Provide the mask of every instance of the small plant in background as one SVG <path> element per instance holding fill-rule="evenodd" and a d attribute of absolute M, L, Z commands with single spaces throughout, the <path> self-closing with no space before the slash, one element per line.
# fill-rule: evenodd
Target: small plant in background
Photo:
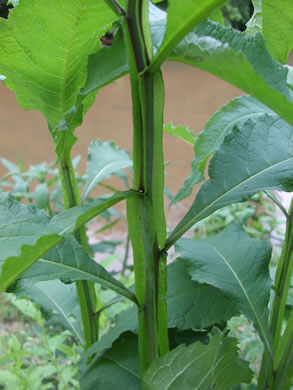
<path fill-rule="evenodd" d="M 45 322 L 41 313 L 37 306 L 27 299 L 16 299 L 15 297 L 6 295 L 1 297 L 2 305 L 8 306 L 13 313 L 13 322 L 10 317 L 12 313 L 7 317 L 7 313 L 1 313 L 1 320 L 2 326 L 0 337 L 0 349 L 1 353 L 0 368 L 0 388 L 5 389 L 43 390 L 48 389 L 79 389 L 78 378 L 78 370 L 77 363 L 80 357 L 80 352 L 70 333 L 57 326 L 49 325 L 45 326 Z M 22 322 L 26 320 L 25 327 Z"/>
<path fill-rule="evenodd" d="M 272 0 L 253 1 L 254 11 L 243 32 L 225 27 L 220 7 L 225 5 L 225 0 L 168 0 L 166 9 L 146 0 L 86 0 L 56 2 L 22 0 L 10 14 L 8 20 L 0 19 L 0 73 L 7 86 L 16 93 L 18 101 L 25 109 L 37 109 L 45 115 L 56 155 L 56 174 L 51 187 L 38 169 L 36 189 L 21 167 L 11 175 L 15 179 L 12 194 L 2 193 L 0 204 L 0 290 L 27 297 L 38 303 L 48 320 L 61 323 L 80 346 L 79 379 L 81 389 L 88 390 L 99 388 L 144 390 L 203 389 L 228 390 L 248 385 L 259 390 L 291 390 L 293 369 L 292 254 L 292 204 L 287 211 L 269 191 L 274 190 L 292 192 L 293 159 L 291 143 L 293 132 L 292 68 L 285 64 L 292 46 L 292 5 L 288 2 L 277 3 Z M 164 82 L 161 67 L 166 60 L 181 62 L 211 73 L 250 94 L 231 101 L 212 116 L 199 136 L 190 139 L 195 151 L 191 173 L 171 202 L 176 203 L 192 193 L 194 185 L 203 182 L 188 212 L 168 235 L 165 215 L 163 142 Z M 133 144 L 132 157 L 112 143 L 93 142 L 90 146 L 85 180 L 81 183 L 74 167 L 70 149 L 77 140 L 74 132 L 93 103 L 97 91 L 126 73 L 130 75 L 133 122 Z M 120 280 L 93 259 L 86 232 L 86 224 L 124 200 L 130 241 L 132 246 L 134 287 L 130 285 L 124 267 Z M 277 224 L 272 213 L 255 218 L 252 205 L 232 206 L 264 191 L 278 205 L 286 221 L 286 232 L 280 255 L 272 259 L 272 247 L 268 237 Z M 237 317 L 242 314 L 249 321 L 242 330 L 255 341 L 256 331 L 263 346 L 262 354 L 257 340 L 255 351 L 242 351 L 242 356 L 254 360 L 254 372 L 240 356 L 237 338 L 229 336 L 229 329 L 242 340 Z M 56 367 L 57 353 L 68 334 L 61 332 L 53 350 L 44 347 L 48 354 L 50 375 L 59 375 Z M 55 211 L 49 189 L 57 189 L 59 182 L 63 197 Z M 116 174 L 124 188 L 119 190 L 103 180 Z M 67 381 L 59 376 L 59 386 L 77 385 L 71 371 Z M 108 191 L 106 195 L 95 197 L 93 191 L 97 184 Z M 168 251 L 174 246 L 177 259 L 168 264 Z M 114 320 L 104 316 L 124 308 L 124 300 L 128 301 L 126 309 L 118 313 Z M 195 239 L 181 238 L 190 229 L 195 229 Z M 20 341 L 12 337 L 12 348 L 19 349 Z M 209 161 L 209 180 L 204 179 L 205 167 Z M 104 37 L 110 30 L 113 36 L 109 45 Z M 209 217 L 209 227 L 197 225 Z M 255 198 L 264 205 L 263 194 Z M 41 386 L 46 386 L 47 377 L 42 380 Z M 108 220 L 106 228 L 115 222 Z"/>

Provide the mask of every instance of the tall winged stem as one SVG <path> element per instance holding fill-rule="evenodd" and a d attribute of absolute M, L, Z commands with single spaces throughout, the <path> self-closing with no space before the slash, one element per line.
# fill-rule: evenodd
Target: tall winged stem
<path fill-rule="evenodd" d="M 147 70 L 152 56 L 152 46 L 148 23 L 148 0 L 129 0 L 126 5 L 127 15 L 123 19 L 123 31 L 128 54 L 132 95 L 133 124 L 134 128 L 133 139 L 134 187 L 145 195 L 141 198 L 134 198 L 127 202 L 127 213 L 129 232 L 134 254 L 134 261 L 136 293 L 139 306 L 138 322 L 139 326 L 139 350 L 142 375 L 153 360 L 169 350 L 168 342 L 166 310 L 164 298 L 166 294 L 166 273 L 165 264 L 161 258 L 161 249 L 165 246 L 166 233 L 163 192 L 164 182 L 164 171 L 162 141 L 163 113 L 164 99 L 164 84 L 160 70 L 151 75 Z"/>
<path fill-rule="evenodd" d="M 98 338 L 98 318 L 95 317 L 96 301 L 95 291 L 93 283 L 86 281 L 76 281 L 76 288 L 80 306 L 83 330 L 85 341 L 85 349 L 89 348 Z M 64 154 L 63 158 L 59 159 L 58 164 L 59 175 L 61 182 L 65 209 L 67 209 L 80 205 L 80 195 L 71 159 L 70 154 Z M 87 253 L 88 251 L 88 243 L 86 235 L 85 228 L 83 227 L 76 232 L 76 237 Z"/>

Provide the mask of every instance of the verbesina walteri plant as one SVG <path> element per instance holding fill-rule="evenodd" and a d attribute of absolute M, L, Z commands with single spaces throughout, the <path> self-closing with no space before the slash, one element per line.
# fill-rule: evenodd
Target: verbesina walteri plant
<path fill-rule="evenodd" d="M 239 224 L 232 224 L 218 234 L 204 240 L 181 238 L 191 227 L 225 205 L 245 200 L 257 192 L 275 189 L 290 192 L 293 188 L 293 87 L 292 68 L 285 63 L 293 45 L 293 4 L 288 0 L 253 0 L 254 13 L 244 33 L 225 27 L 219 7 L 225 4 L 224 0 L 169 0 L 167 11 L 146 0 L 50 0 L 21 0 L 6 20 L 0 19 L 0 74 L 9 89 L 15 92 L 18 103 L 24 108 L 38 110 L 45 116 L 55 152 L 63 194 L 65 211 L 51 216 L 31 205 L 19 203 L 5 192 L 1 194 L 0 251 L 0 290 L 33 297 L 32 288 L 56 279 L 61 305 L 67 294 L 68 283 L 75 283 L 77 300 L 71 300 L 77 315 L 67 317 L 69 327 L 84 348 L 80 382 L 81 389 L 186 389 L 235 389 L 238 384 L 250 382 L 252 374 L 248 364 L 239 358 L 236 339 L 227 336 L 226 320 L 241 313 L 253 323 L 265 346 L 256 389 L 290 390 L 292 384 L 293 364 L 293 313 L 288 299 L 293 269 L 292 204 L 288 212 L 279 204 L 287 221 L 284 245 L 273 280 L 269 273 L 271 247 L 269 242 L 251 238 Z M 172 232 L 167 232 L 164 209 L 164 161 L 162 144 L 164 96 L 164 82 L 160 66 L 166 61 L 177 61 L 207 71 L 239 88 L 249 95 L 235 99 L 222 108 L 208 121 L 203 132 L 196 138 L 192 173 L 175 198 L 177 202 L 190 194 L 194 185 L 204 180 L 204 169 L 209 157 L 209 177 L 202 185 L 190 209 Z M 104 178 L 132 164 L 127 158 L 108 162 L 106 167 L 99 164 L 99 148 L 90 147 L 88 179 L 81 197 L 72 164 L 71 149 L 76 140 L 74 132 L 93 103 L 98 90 L 127 73 L 130 77 L 133 120 L 133 180 L 132 189 L 97 198 L 89 198 L 92 189 Z M 126 200 L 128 228 L 134 255 L 135 288 L 129 289 L 89 256 L 85 224 L 110 207 Z M 133 302 L 133 306 L 118 316 L 114 327 L 99 339 L 95 283 L 112 290 Z M 111 28 L 115 35 L 112 47 L 100 47 L 100 39 Z M 174 244 L 178 258 L 167 265 L 168 251 Z M 182 335 L 179 343 L 172 340 L 170 329 L 176 329 Z"/>

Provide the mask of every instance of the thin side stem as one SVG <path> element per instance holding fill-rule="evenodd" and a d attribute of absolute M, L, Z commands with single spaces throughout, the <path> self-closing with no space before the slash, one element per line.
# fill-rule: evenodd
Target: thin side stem
<path fill-rule="evenodd" d="M 284 312 L 288 295 L 293 269 L 293 199 L 292 199 L 288 215 L 286 227 L 286 235 L 284 245 L 281 256 L 277 271 L 274 289 L 275 291 L 275 297 L 273 303 L 271 317 L 271 328 L 274 338 L 274 346 L 277 347 L 281 334 L 281 330 L 284 317 Z"/>
<path fill-rule="evenodd" d="M 94 315 L 96 307 L 96 298 L 94 285 L 92 282 L 84 281 L 77 281 L 75 284 L 80 306 L 83 330 L 85 341 L 85 349 L 88 349 L 92 344 L 98 340 L 98 321 Z M 67 209 L 80 205 L 80 195 L 75 175 L 70 156 L 58 163 L 59 174 L 61 182 L 64 200 L 65 209 Z M 75 234 L 77 239 L 83 247 L 86 252 L 88 252 L 88 243 L 85 228 L 81 227 Z"/>
<path fill-rule="evenodd" d="M 292 352 L 290 349 L 289 353 L 285 344 L 282 351 L 280 348 L 280 343 L 282 339 L 281 333 L 284 320 L 285 308 L 288 296 L 293 270 L 293 199 L 292 199 L 289 211 L 287 217 L 285 240 L 282 250 L 282 253 L 278 264 L 274 287 L 275 296 L 273 301 L 270 319 L 270 326 L 274 342 L 274 348 L 277 352 L 273 361 L 269 358 L 268 351 L 264 351 L 260 373 L 258 381 L 258 390 L 278 390 L 277 384 L 280 380 L 280 374 L 277 372 L 284 370 L 281 368 L 281 363 L 278 364 L 279 370 L 277 369 L 276 360 L 283 362 L 284 357 Z"/>

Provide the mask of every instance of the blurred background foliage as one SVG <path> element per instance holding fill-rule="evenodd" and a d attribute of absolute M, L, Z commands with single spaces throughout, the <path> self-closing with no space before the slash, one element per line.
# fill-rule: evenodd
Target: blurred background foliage
<path fill-rule="evenodd" d="M 250 0 L 230 0 L 221 8 L 224 18 L 226 26 L 230 26 L 238 30 L 243 31 L 245 30 L 247 21 L 249 20 L 253 13 L 253 6 Z"/>

